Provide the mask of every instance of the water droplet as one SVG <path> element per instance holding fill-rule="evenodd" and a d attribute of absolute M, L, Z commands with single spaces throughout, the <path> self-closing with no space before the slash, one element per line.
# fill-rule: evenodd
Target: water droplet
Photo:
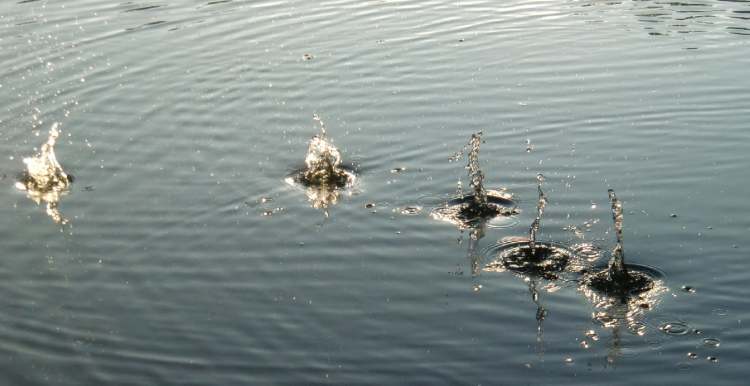
<path fill-rule="evenodd" d="M 476 292 L 480 292 L 482 288 L 482 285 L 480 284 L 475 284 L 473 287 L 473 291 Z"/>
<path fill-rule="evenodd" d="M 400 213 L 404 215 L 415 215 L 421 212 L 422 208 L 418 206 L 409 206 L 400 209 Z"/>
<path fill-rule="evenodd" d="M 717 357 L 713 356 L 708 356 L 706 359 L 711 362 L 714 363 L 718 363 L 718 361 L 719 361 Z"/>
<path fill-rule="evenodd" d="M 678 216 L 677 214 L 673 213 L 671 213 L 670 216 L 672 218 L 677 218 Z"/>
<path fill-rule="evenodd" d="M 598 341 L 599 339 L 599 337 L 597 333 L 593 330 L 589 330 L 586 332 L 586 336 L 590 338 L 590 339 L 594 341 Z"/>
<path fill-rule="evenodd" d="M 696 359 L 698 356 L 698 354 L 693 352 L 688 352 L 687 355 L 688 358 L 692 359 Z"/>
<path fill-rule="evenodd" d="M 375 208 L 376 204 L 374 203 L 366 203 L 365 206 L 365 208 L 372 209 L 370 208 Z"/>
<path fill-rule="evenodd" d="M 569 357 L 565 358 L 564 362 L 567 364 L 572 364 L 574 363 L 574 359 L 572 357 Z"/>
<path fill-rule="evenodd" d="M 407 169 L 404 167 L 397 167 L 392 169 L 389 171 L 393 174 L 398 174 L 403 172 Z"/>
<path fill-rule="evenodd" d="M 667 322 L 663 323 L 658 327 L 661 331 L 669 335 L 683 335 L 687 334 L 690 330 L 689 326 L 683 322 L 677 321 L 675 322 Z"/>
<path fill-rule="evenodd" d="M 697 291 L 691 286 L 684 285 L 680 288 L 685 292 L 690 293 L 694 293 Z"/>
<path fill-rule="evenodd" d="M 631 323 L 628 325 L 628 329 L 632 334 L 640 336 L 644 336 L 646 332 L 647 328 L 647 326 L 645 323 L 638 321 Z"/>
<path fill-rule="evenodd" d="M 589 344 L 588 342 L 584 340 L 585 341 L 581 341 L 580 346 L 585 349 L 588 349 L 589 348 Z"/>
<path fill-rule="evenodd" d="M 716 348 L 720 346 L 720 340 L 715 338 L 707 338 L 703 339 L 703 344 L 705 347 Z"/>
<path fill-rule="evenodd" d="M 303 59 L 307 61 L 311 60 L 313 59 L 313 55 L 308 53 L 306 53 L 303 55 Z"/>

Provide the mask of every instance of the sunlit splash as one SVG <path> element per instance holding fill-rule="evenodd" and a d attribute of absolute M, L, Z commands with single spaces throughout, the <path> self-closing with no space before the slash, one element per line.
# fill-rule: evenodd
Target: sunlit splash
<path fill-rule="evenodd" d="M 289 176 L 284 180 L 291 185 L 300 185 L 305 188 L 305 193 L 312 207 L 326 210 L 327 215 L 327 208 L 337 203 L 342 192 L 346 191 L 350 193 L 356 179 L 355 174 L 343 166 L 341 154 L 327 136 L 324 122 L 318 115 L 314 115 L 314 120 L 320 124 L 320 133 L 316 135 L 310 140 L 305 160 L 305 167 Z"/>
<path fill-rule="evenodd" d="M 472 134 L 470 141 L 463 149 L 452 156 L 451 160 L 459 160 L 466 152 L 468 160 L 466 167 L 470 181 L 471 193 L 463 194 L 460 181 L 456 198 L 451 199 L 442 206 L 435 209 L 430 213 L 432 218 L 452 223 L 462 229 L 471 228 L 497 217 L 514 215 L 518 213 L 516 206 L 512 199 L 512 195 L 502 190 L 487 190 L 484 185 L 484 175 L 479 165 L 479 154 L 482 132 Z"/>
<path fill-rule="evenodd" d="M 613 363 L 620 354 L 620 328 L 624 326 L 634 335 L 645 335 L 647 326 L 643 321 L 647 312 L 655 308 L 668 288 L 664 284 L 662 274 L 654 268 L 632 264 L 625 264 L 623 251 L 622 230 L 623 215 L 622 204 L 616 196 L 613 190 L 608 190 L 617 242 L 612 251 L 612 255 L 607 267 L 602 270 L 585 275 L 578 288 L 594 307 L 592 319 L 604 327 L 613 329 L 612 342 L 607 358 L 608 363 Z"/>
<path fill-rule="evenodd" d="M 651 290 L 655 283 L 654 278 L 650 276 L 648 271 L 636 269 L 630 269 L 641 267 L 633 265 L 626 265 L 624 256 L 622 231 L 623 217 L 623 210 L 621 201 L 618 199 L 614 191 L 611 188 L 608 193 L 611 204 L 611 208 L 617 242 L 612 251 L 610 260 L 607 267 L 602 270 L 588 275 L 583 281 L 585 285 L 605 294 L 612 297 L 620 297 L 625 302 L 629 296 L 634 295 Z"/>
<path fill-rule="evenodd" d="M 15 185 L 19 190 L 25 191 L 27 196 L 38 204 L 45 203 L 47 215 L 51 217 L 56 223 L 63 224 L 68 223 L 68 219 L 63 216 L 58 208 L 61 198 L 69 192 L 69 187 L 72 182 L 72 176 L 68 175 L 56 159 L 54 148 L 57 139 L 60 133 L 58 129 L 59 123 L 54 123 L 50 129 L 48 140 L 41 147 L 40 151 L 36 156 L 24 158 L 23 161 L 27 169 L 21 173 L 19 180 Z"/>

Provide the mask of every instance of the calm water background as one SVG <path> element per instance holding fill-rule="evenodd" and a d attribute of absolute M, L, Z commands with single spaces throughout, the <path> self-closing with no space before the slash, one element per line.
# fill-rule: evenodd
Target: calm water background
<path fill-rule="evenodd" d="M 446 384 L 739 384 L 746 383 L 750 316 L 748 301 L 748 144 L 750 140 L 750 2 L 694 0 L 688 4 L 653 1 L 155 1 L 26 1 L 0 4 L 0 257 L 0 384 L 13 385 Z M 524 212 L 505 228 L 487 230 L 477 249 L 484 250 L 504 237 L 526 234 L 536 199 L 535 174 L 544 172 L 549 202 L 542 225 L 542 239 L 568 243 L 591 242 L 606 250 L 613 245 L 606 190 L 613 187 L 625 204 L 625 249 L 628 260 L 664 271 L 669 291 L 642 321 L 648 326 L 643 337 L 592 322 L 593 307 L 570 282 L 540 298 L 549 313 L 538 341 L 536 307 L 522 278 L 504 272 L 472 276 L 468 234 L 428 217 L 430 206 L 448 197 L 465 174 L 463 163 L 447 162 L 475 131 L 484 129 L 481 159 L 488 187 L 508 187 Z M 325 212 L 311 207 L 302 191 L 283 183 L 284 176 L 302 164 L 307 141 L 317 130 L 312 113 L 320 113 L 345 159 L 358 165 L 361 182 L 356 192 Z M 72 223 L 63 229 L 12 185 L 25 157 L 33 154 L 53 122 L 62 123 L 57 158 L 78 179 L 59 207 Z M 685 335 L 666 335 L 658 326 L 671 322 L 684 322 L 692 329 Z M 399 207 L 422 205 L 418 215 L 401 215 Z M 719 338 L 719 348 L 703 347 L 703 338 Z M 566 229 L 572 226 L 588 229 L 581 237 Z M 589 329 L 600 334 L 598 342 L 585 338 Z"/>

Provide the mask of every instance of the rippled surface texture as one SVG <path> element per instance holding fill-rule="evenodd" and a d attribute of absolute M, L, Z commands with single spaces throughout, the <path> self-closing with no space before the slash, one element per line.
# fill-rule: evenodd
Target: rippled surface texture
<path fill-rule="evenodd" d="M 470 384 L 742 384 L 746 382 L 750 316 L 747 300 L 749 205 L 747 201 L 750 131 L 750 3 L 743 1 L 414 1 L 26 1 L 0 3 L 0 289 L 0 385 Z M 628 262 L 658 269 L 665 289 L 652 301 L 611 306 L 581 292 L 575 280 L 552 281 L 478 269 L 493 259 L 485 253 L 502 238 L 526 236 L 536 208 L 536 173 L 543 173 L 549 198 L 539 239 L 606 252 L 593 264 L 605 264 L 614 243 L 607 189 L 614 188 L 625 207 L 624 235 Z M 482 129 L 481 163 L 487 189 L 508 189 L 521 212 L 504 227 L 471 232 L 430 218 L 430 211 L 453 196 L 458 179 L 468 188 L 464 163 L 448 159 Z M 326 120 L 328 136 L 357 173 L 357 188 L 323 210 L 312 206 L 305 193 L 283 179 L 303 166 L 309 139 L 319 131 L 313 113 Z M 14 185 L 27 157 L 37 155 L 55 121 L 59 123 L 55 157 L 74 179 L 60 205 L 68 224 L 58 224 Z"/>

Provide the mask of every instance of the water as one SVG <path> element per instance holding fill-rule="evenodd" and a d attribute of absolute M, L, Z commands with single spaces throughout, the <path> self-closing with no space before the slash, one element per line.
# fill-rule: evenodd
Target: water
<path fill-rule="evenodd" d="M 747 257 L 748 170 L 750 37 L 747 2 L 697 1 L 686 4 L 657 2 L 523 1 L 265 1 L 57 2 L 43 0 L 0 4 L 0 183 L 0 232 L 3 242 L 0 312 L 0 385 L 466 384 L 744 384 L 748 354 Z M 623 205 L 626 263 L 659 270 L 663 292 L 628 303 L 615 303 L 578 285 L 582 274 L 565 270 L 555 279 L 481 270 L 494 259 L 485 253 L 506 237 L 527 237 L 538 201 L 536 174 L 542 173 L 548 201 L 536 240 L 569 248 L 589 266 L 605 267 L 616 241 L 606 189 L 615 189 Z M 480 129 L 483 187 L 512 194 L 518 214 L 493 218 L 485 228 L 456 226 L 429 218 L 433 209 L 452 199 L 457 180 L 473 195 L 464 162 L 449 162 L 449 157 Z M 311 137 L 321 131 L 312 114 L 324 118 L 327 137 L 339 151 L 343 167 L 357 172 L 355 186 L 339 190 L 336 203 L 316 209 L 303 186 L 286 184 L 284 179 L 303 168 Z M 26 158 L 38 155 L 55 121 L 60 124 L 54 155 L 66 174 L 76 176 L 57 207 L 68 224 L 59 224 L 15 185 Z M 530 297 L 530 280 L 535 281 L 538 304 Z M 704 339 L 717 339 L 719 347 L 705 346 Z"/>

